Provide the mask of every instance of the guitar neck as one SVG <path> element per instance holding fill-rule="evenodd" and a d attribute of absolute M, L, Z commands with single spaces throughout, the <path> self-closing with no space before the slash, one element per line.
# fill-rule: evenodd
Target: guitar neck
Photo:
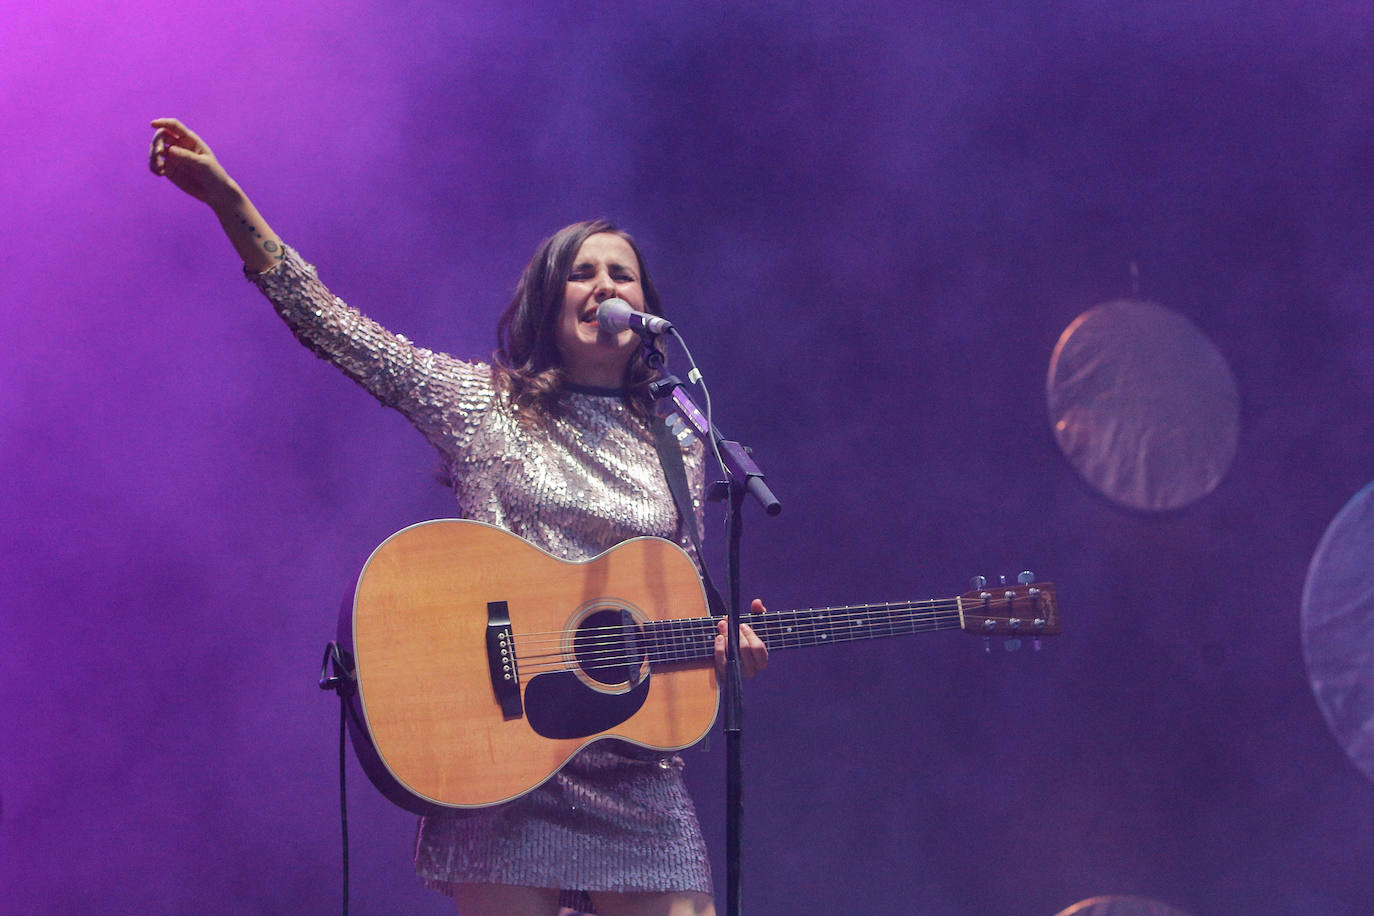
<path fill-rule="evenodd" d="M 938 630 L 962 628 L 959 599 L 932 599 L 927 601 L 890 603 L 748 614 L 743 619 L 763 640 L 770 651 L 913 634 Z M 651 658 L 656 662 L 685 662 L 712 656 L 717 632 L 716 618 L 690 618 L 651 622 L 645 628 Z"/>

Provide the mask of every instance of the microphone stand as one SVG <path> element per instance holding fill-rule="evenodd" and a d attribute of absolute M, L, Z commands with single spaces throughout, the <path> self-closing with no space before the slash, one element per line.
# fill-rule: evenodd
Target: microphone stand
<path fill-rule="evenodd" d="M 713 443 L 728 480 L 715 486 L 717 493 L 723 485 L 728 489 L 727 528 L 727 641 L 724 683 L 724 728 L 726 740 L 726 814 L 727 916 L 740 916 L 742 909 L 741 832 L 742 824 L 742 773 L 741 754 L 744 716 L 742 675 L 739 657 L 740 597 L 740 546 L 742 531 L 742 506 L 746 491 L 757 499 L 769 516 L 776 516 L 783 508 L 764 481 L 764 476 L 745 446 L 727 438 L 701 413 L 677 376 L 665 374 L 649 387 L 656 401 L 670 402 L 703 442 Z M 665 358 L 650 332 L 643 332 L 645 357 L 651 368 L 664 372 Z M 685 524 L 696 524 L 692 518 Z"/>

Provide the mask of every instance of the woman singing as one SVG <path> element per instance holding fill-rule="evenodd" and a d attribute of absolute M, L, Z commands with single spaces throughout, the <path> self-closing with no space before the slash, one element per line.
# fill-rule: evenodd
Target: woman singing
<path fill-rule="evenodd" d="M 155 119 L 149 167 L 211 208 L 243 262 L 245 271 L 304 344 L 406 417 L 437 448 L 450 476 L 460 516 L 497 525 L 566 560 L 588 559 L 631 537 L 650 535 L 672 539 L 694 554 L 686 525 L 701 526 L 705 450 L 696 442 L 684 454 L 696 517 L 681 520 L 664 478 L 650 423 L 647 387 L 653 376 L 634 331 L 607 333 L 597 324 L 597 306 L 612 296 L 657 316 L 662 306 L 632 237 L 606 222 L 583 222 L 560 230 L 536 249 L 497 325 L 498 346 L 490 363 L 468 362 L 415 346 L 334 298 L 305 259 L 279 239 L 201 139 L 177 119 Z M 602 740 L 582 749 L 550 780 L 510 803 L 422 818 L 415 855 L 416 870 L 426 885 L 453 897 L 463 916 L 553 916 L 562 904 L 611 916 L 677 916 L 713 914 L 709 865 L 699 823 L 682 781 L 682 759 L 615 740 Z M 741 668 L 749 676 L 767 664 L 767 649 L 747 625 L 741 631 Z M 724 661 L 724 621 L 715 648 L 718 668 Z"/>

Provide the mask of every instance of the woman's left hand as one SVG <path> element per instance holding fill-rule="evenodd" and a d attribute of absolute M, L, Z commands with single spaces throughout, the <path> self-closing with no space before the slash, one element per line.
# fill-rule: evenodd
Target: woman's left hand
<path fill-rule="evenodd" d="M 744 677 L 752 677 L 767 666 L 769 654 L 768 648 L 748 624 L 742 622 L 740 628 L 740 668 Z M 714 643 L 715 664 L 719 675 L 724 677 L 727 638 L 726 634 L 727 620 L 723 618 L 716 623 L 718 633 Z M 761 614 L 766 612 L 766 608 L 760 599 L 753 599 L 750 610 L 750 614 Z"/>

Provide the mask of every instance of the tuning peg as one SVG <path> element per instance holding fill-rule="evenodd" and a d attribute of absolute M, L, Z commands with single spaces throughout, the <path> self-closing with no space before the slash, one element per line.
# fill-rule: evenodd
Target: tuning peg
<path fill-rule="evenodd" d="M 971 587 L 975 590 L 980 590 L 986 587 L 987 583 L 986 577 L 981 575 L 977 575 L 971 578 Z"/>
<path fill-rule="evenodd" d="M 1004 644 L 1005 650 L 1009 652 L 1016 652 L 1021 646 L 1021 639 L 1007 639 Z"/>
<path fill-rule="evenodd" d="M 1020 585 L 1030 585 L 1035 579 L 1033 572 L 1027 570 L 1020 573 L 1017 580 Z"/>

